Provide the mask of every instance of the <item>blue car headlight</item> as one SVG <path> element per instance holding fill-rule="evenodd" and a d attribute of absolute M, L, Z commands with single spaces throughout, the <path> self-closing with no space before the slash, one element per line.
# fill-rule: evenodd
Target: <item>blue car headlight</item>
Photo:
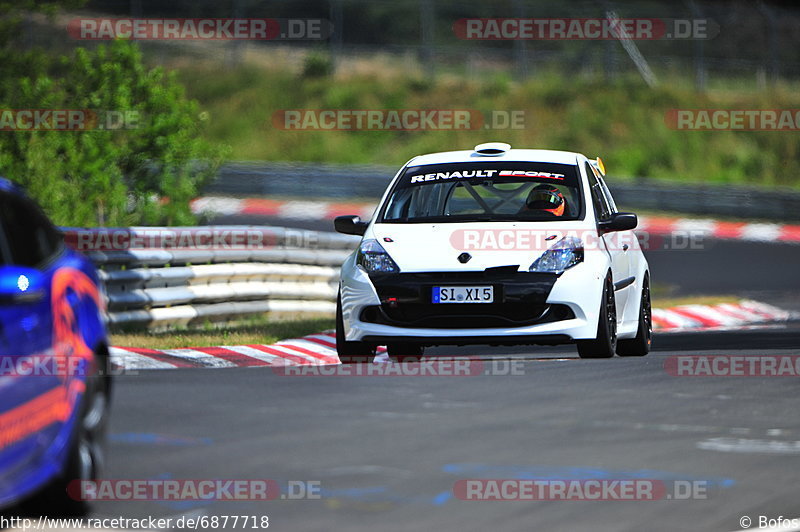
<path fill-rule="evenodd" d="M 563 237 L 558 241 L 533 262 L 529 268 L 529 272 L 543 272 L 560 273 L 582 262 L 584 258 L 584 247 L 583 243 L 578 237 Z"/>
<path fill-rule="evenodd" d="M 356 261 L 358 265 L 362 266 L 368 273 L 395 273 L 400 271 L 397 265 L 377 240 L 371 239 L 363 241 L 360 245 L 358 252 Z"/>

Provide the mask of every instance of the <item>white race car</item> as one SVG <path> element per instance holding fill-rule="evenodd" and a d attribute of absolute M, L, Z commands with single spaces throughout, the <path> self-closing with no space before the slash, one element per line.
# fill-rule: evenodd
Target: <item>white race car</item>
<path fill-rule="evenodd" d="M 342 363 L 372 361 L 377 345 L 385 345 L 392 360 L 418 360 L 425 346 L 481 344 L 555 344 L 575 342 L 581 357 L 643 356 L 649 352 L 652 332 L 648 265 L 633 230 L 637 224 L 636 214 L 619 212 L 603 179 L 605 172 L 602 161 L 571 152 L 517 149 L 502 143 L 478 144 L 474 150 L 428 154 L 412 158 L 394 177 L 370 222 L 362 222 L 358 216 L 337 216 L 334 227 L 341 233 L 364 236 L 357 250 L 343 263 L 337 306 L 336 344 Z"/>

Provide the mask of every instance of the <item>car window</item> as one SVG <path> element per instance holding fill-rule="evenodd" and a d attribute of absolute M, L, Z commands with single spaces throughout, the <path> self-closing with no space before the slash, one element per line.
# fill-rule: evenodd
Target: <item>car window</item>
<path fill-rule="evenodd" d="M 21 266 L 34 267 L 40 266 L 48 260 L 60 249 L 61 239 L 57 230 L 47 219 L 36 205 L 29 201 L 7 194 L 0 194 L 0 223 L 6 244 L 6 253 L 10 253 L 9 261 L 13 264 Z"/>
<path fill-rule="evenodd" d="M 618 212 L 618 210 L 612 195 L 603 178 L 603 177 L 598 175 L 598 180 L 600 184 L 608 205 L 611 213 L 614 214 Z"/>
<path fill-rule="evenodd" d="M 380 214 L 379 221 L 385 223 L 436 223 L 484 221 L 545 221 L 582 219 L 584 212 L 578 165 L 532 162 L 487 162 L 478 162 L 441 164 L 409 167 L 395 184 Z"/>
<path fill-rule="evenodd" d="M 608 219 L 613 211 L 611 207 L 604 191 L 603 186 L 591 165 L 586 162 L 585 168 L 588 178 L 591 194 L 592 202 L 594 206 L 596 216 L 598 220 L 604 220 Z"/>

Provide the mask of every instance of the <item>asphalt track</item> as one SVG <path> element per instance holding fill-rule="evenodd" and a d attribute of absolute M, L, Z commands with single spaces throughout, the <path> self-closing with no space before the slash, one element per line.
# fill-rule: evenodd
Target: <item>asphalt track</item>
<path fill-rule="evenodd" d="M 265 368 L 146 371 L 117 379 L 108 477 L 116 479 L 258 479 L 318 481 L 322 489 L 319 500 L 248 502 L 95 502 L 96 516 L 269 515 L 271 529 L 296 531 L 492 530 L 579 531 L 738 530 L 740 516 L 800 516 L 795 487 L 800 456 L 800 428 L 797 421 L 796 377 L 675 377 L 664 370 L 665 360 L 677 354 L 743 354 L 759 356 L 797 353 L 800 330 L 791 328 L 720 334 L 657 336 L 655 351 L 643 359 L 577 360 L 572 348 L 438 348 L 438 354 L 499 355 L 523 360 L 517 375 L 444 376 L 283 376 Z M 705 499 L 644 501 L 463 501 L 452 497 L 453 483 L 462 478 L 522 479 L 534 477 L 556 479 L 637 478 L 705 483 Z M 713 448 L 727 445 L 745 452 L 727 452 Z"/>

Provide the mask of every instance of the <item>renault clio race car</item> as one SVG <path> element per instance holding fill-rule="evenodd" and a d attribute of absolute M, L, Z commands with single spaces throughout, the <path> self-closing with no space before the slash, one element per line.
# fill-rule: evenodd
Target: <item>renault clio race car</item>
<path fill-rule="evenodd" d="M 499 345 L 576 343 L 580 357 L 644 356 L 649 352 L 652 332 L 648 265 L 633 230 L 637 224 L 636 214 L 619 212 L 604 181 L 604 163 L 573 152 L 517 149 L 501 142 L 477 145 L 474 150 L 428 154 L 412 158 L 394 177 L 370 222 L 362 222 L 358 216 L 339 216 L 334 221 L 337 232 L 363 236 L 357 250 L 343 263 L 337 305 L 336 347 L 342 363 L 371 361 L 377 345 L 385 345 L 393 360 L 418 360 L 425 346 L 483 344 Z"/>

